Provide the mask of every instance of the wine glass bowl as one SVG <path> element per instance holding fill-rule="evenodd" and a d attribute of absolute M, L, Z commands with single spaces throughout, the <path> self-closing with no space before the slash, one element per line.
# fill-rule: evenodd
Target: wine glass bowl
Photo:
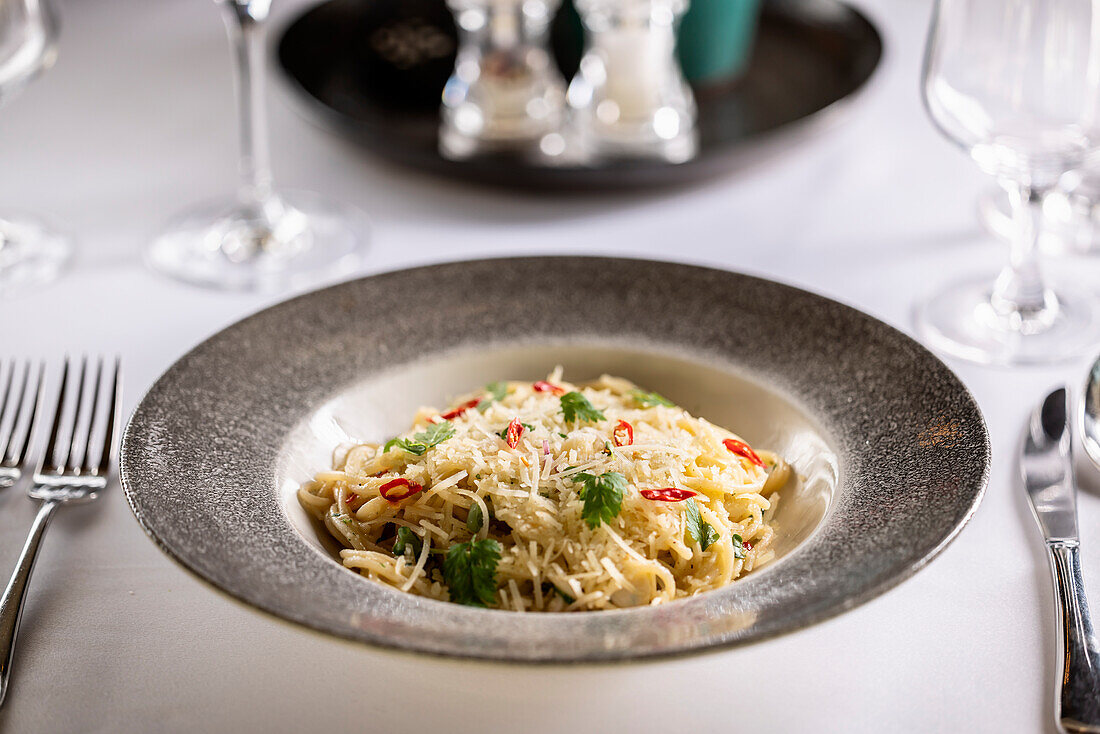
<path fill-rule="evenodd" d="M 923 71 L 922 97 L 931 120 L 946 137 L 967 151 L 979 167 L 1005 188 L 1011 206 L 1013 235 L 1009 260 L 996 279 L 969 280 L 946 287 L 916 308 L 917 329 L 932 345 L 960 357 L 986 363 L 1033 364 L 1052 362 L 1078 355 L 1100 338 L 1100 317 L 1095 297 L 1086 292 L 1050 289 L 1041 275 L 1036 244 L 1041 233 L 1043 198 L 1067 172 L 1079 168 L 1096 147 L 1100 88 L 1100 38 L 1091 31 L 1100 16 L 1100 4 L 1087 0 L 938 0 L 934 9 Z"/>

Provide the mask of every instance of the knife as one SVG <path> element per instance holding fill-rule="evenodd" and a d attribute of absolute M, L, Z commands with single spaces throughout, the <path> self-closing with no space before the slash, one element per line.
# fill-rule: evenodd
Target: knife
<path fill-rule="evenodd" d="M 1054 582 L 1056 614 L 1058 622 L 1058 680 L 1055 701 L 1055 717 L 1060 730 L 1071 733 L 1086 732 L 1100 733 L 1100 645 L 1091 622 L 1081 574 L 1075 486 L 1072 465 L 1072 439 L 1067 389 L 1063 386 L 1051 392 L 1029 418 L 1020 464 L 1025 489 L 1036 521 L 1043 536 Z"/>

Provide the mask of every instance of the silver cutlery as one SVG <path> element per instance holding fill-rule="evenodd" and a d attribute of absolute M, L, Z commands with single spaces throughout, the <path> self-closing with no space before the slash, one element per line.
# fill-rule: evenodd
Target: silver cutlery
<path fill-rule="evenodd" d="M 1055 715 L 1059 728 L 1066 732 L 1100 732 L 1100 645 L 1092 625 L 1082 580 L 1077 523 L 1076 488 L 1072 465 L 1072 436 L 1067 388 L 1062 387 L 1049 394 L 1029 419 L 1020 461 L 1025 490 L 1038 526 L 1043 535 L 1054 581 L 1056 612 L 1058 623 L 1058 688 L 1055 699 Z"/>
<path fill-rule="evenodd" d="M 1100 357 L 1092 364 L 1087 377 L 1081 402 L 1082 432 L 1082 444 L 1085 449 L 1086 453 L 1093 463 L 1100 467 Z"/>
<path fill-rule="evenodd" d="M 15 376 L 20 371 L 15 359 L 8 362 L 7 374 L 0 403 L 0 489 L 11 487 L 21 479 L 36 420 L 42 385 L 44 364 L 39 364 L 35 385 L 31 387 L 32 369 L 30 361 L 23 362 L 20 381 L 16 383 Z M 21 422 L 24 412 L 29 413 L 25 422 Z M 13 393 L 14 384 L 19 385 Z"/>
<path fill-rule="evenodd" d="M 68 401 L 70 365 L 69 359 L 64 364 L 56 407 L 46 448 L 39 462 L 27 495 L 41 503 L 13 574 L 0 600 L 0 706 L 8 692 L 15 645 L 27 587 L 43 535 L 55 510 L 63 504 L 94 500 L 107 485 L 110 469 L 115 457 L 119 419 L 120 365 L 117 359 L 106 370 L 102 358 L 98 363 L 91 389 L 84 389 L 88 370 L 87 359 L 81 362 L 73 397 Z"/>

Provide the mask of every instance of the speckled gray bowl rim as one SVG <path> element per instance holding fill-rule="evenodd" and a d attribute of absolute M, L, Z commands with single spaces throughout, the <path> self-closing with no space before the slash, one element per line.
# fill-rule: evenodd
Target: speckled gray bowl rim
<path fill-rule="evenodd" d="M 303 295 L 265 309 L 219 332 L 182 357 L 150 388 L 127 423 L 121 451 L 121 480 L 132 510 L 145 531 L 166 554 L 222 592 L 279 618 L 352 640 L 413 652 L 511 662 L 601 662 L 689 654 L 757 641 L 828 619 L 888 590 L 920 569 L 943 550 L 975 512 L 987 484 L 990 461 L 989 437 L 976 400 L 945 364 L 905 334 L 849 306 L 791 286 L 728 271 L 658 261 L 571 256 L 507 258 L 444 263 L 370 276 Z M 281 509 L 275 486 L 275 457 L 290 429 L 333 395 L 379 370 L 454 349 L 531 341 L 532 337 L 554 342 L 634 339 L 718 359 L 798 399 L 837 443 L 842 482 L 820 527 L 794 551 L 763 571 L 717 591 L 655 607 L 573 614 L 528 614 L 471 608 L 398 593 L 350 573 L 306 543 Z"/>

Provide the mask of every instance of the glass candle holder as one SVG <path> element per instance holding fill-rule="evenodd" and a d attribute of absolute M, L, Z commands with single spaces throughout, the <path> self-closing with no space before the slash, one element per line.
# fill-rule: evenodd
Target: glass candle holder
<path fill-rule="evenodd" d="M 568 100 L 572 115 L 572 137 L 584 155 L 592 157 L 652 157 L 675 163 L 686 161 L 695 155 L 698 147 L 695 101 L 676 58 L 676 37 L 679 21 L 688 6 L 687 0 L 575 0 L 586 31 L 586 50 L 577 73 L 569 85 Z"/>
<path fill-rule="evenodd" d="M 549 47 L 549 26 L 561 0 L 447 0 L 458 27 L 459 45 L 454 72 L 444 87 L 439 149 L 446 158 L 461 159 L 480 154 L 506 151 L 539 154 L 543 138 L 548 135 L 559 136 L 565 105 L 565 83 L 553 60 Z"/>

